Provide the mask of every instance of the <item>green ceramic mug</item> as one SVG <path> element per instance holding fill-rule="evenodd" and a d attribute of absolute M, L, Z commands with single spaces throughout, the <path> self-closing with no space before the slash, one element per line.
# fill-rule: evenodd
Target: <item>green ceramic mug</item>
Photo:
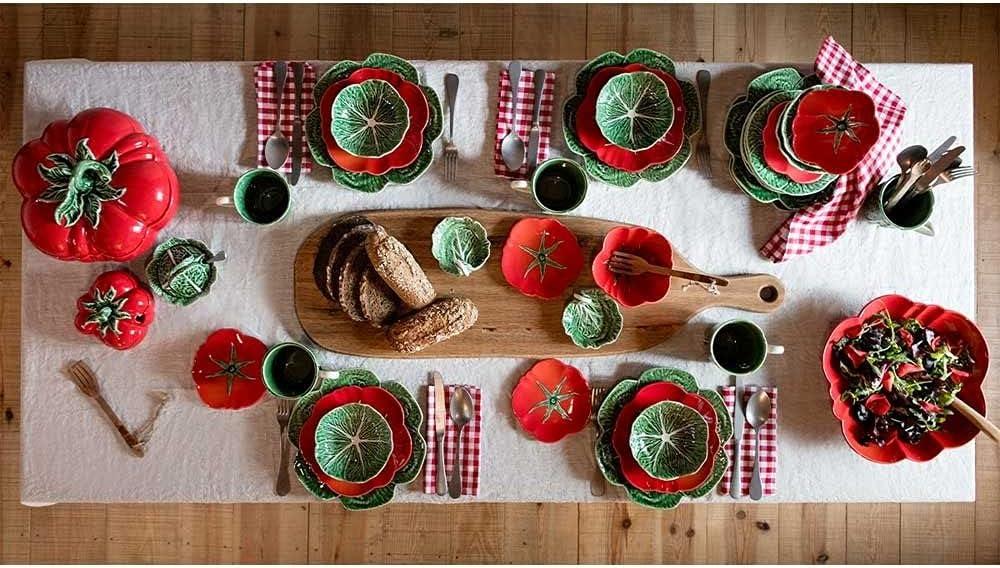
<path fill-rule="evenodd" d="M 291 206 L 290 187 L 282 174 L 270 168 L 258 168 L 245 172 L 236 182 L 232 196 L 222 196 L 217 198 L 215 204 L 221 206 L 234 207 L 240 216 L 248 222 L 259 225 L 270 225 L 281 221 L 287 214 Z"/>
<path fill-rule="evenodd" d="M 784 346 L 769 344 L 761 328 L 752 321 L 735 319 L 718 324 L 711 329 L 708 338 L 709 359 L 722 370 L 733 375 L 749 375 L 762 367 L 768 355 L 780 355 L 784 353 Z"/>
<path fill-rule="evenodd" d="M 322 379 L 337 376 L 336 371 L 321 369 L 312 351 L 303 345 L 295 342 L 284 342 L 272 346 L 265 355 L 262 365 L 262 373 L 265 386 L 270 393 L 279 398 L 290 399 L 296 399 L 315 389 Z"/>
<path fill-rule="evenodd" d="M 519 180 L 511 183 L 512 188 L 520 192 L 530 193 L 537 206 L 546 212 L 554 214 L 563 214 L 571 212 L 581 205 L 586 197 L 588 186 L 588 181 L 586 173 L 582 166 L 573 160 L 562 158 L 551 158 L 539 165 L 535 170 L 530 181 Z"/>
<path fill-rule="evenodd" d="M 934 194 L 930 191 L 925 192 L 911 199 L 898 203 L 893 209 L 886 211 L 885 204 L 900 176 L 896 175 L 878 185 L 870 194 L 863 209 L 863 217 L 870 222 L 885 227 L 908 231 L 912 231 L 929 236 L 933 236 L 933 229 L 929 221 L 934 209 Z"/>

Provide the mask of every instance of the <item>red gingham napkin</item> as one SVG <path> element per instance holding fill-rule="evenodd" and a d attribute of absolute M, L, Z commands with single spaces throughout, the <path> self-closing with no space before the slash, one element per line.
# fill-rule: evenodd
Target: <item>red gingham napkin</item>
<path fill-rule="evenodd" d="M 512 95 L 510 82 L 507 70 L 502 70 L 500 74 L 497 119 L 497 127 L 494 151 L 494 169 L 495 175 L 509 178 L 526 179 L 528 172 L 528 157 L 526 156 L 524 164 L 516 172 L 511 172 L 504 163 L 501 156 L 501 141 L 509 131 L 514 119 L 512 108 Z M 534 92 L 533 70 L 523 69 L 520 77 L 517 107 L 517 133 L 524 142 L 526 150 L 529 142 L 529 136 L 533 118 Z M 548 159 L 552 120 L 555 76 L 554 72 L 546 72 L 545 83 L 543 88 L 539 122 L 540 126 L 540 136 L 538 156 L 538 164 Z"/>
<path fill-rule="evenodd" d="M 276 88 L 273 75 L 273 61 L 265 61 L 256 65 L 254 75 L 256 95 L 257 115 L 258 166 L 266 166 L 264 154 L 264 144 L 274 129 L 276 118 Z M 301 148 L 301 172 L 306 173 L 311 172 L 312 162 L 306 139 L 305 125 L 306 119 L 313 106 L 313 89 L 316 78 L 314 69 L 308 62 L 304 62 L 303 85 L 301 97 L 301 115 L 302 125 Z M 292 145 L 293 125 L 295 114 L 295 86 L 292 62 L 288 62 L 287 76 L 281 106 L 281 131 Z M 292 154 L 290 150 L 289 157 L 279 170 L 284 173 L 291 172 Z"/>
<path fill-rule="evenodd" d="M 473 398 L 475 413 L 473 420 L 465 426 L 461 445 L 462 457 L 462 495 L 479 496 L 480 441 L 481 437 L 481 390 L 476 387 L 464 385 Z M 428 385 L 427 420 L 427 453 L 424 480 L 424 493 L 436 494 L 437 458 L 437 444 L 435 430 L 435 401 L 433 385 Z M 457 442 L 457 428 L 446 411 L 445 452 L 446 478 L 450 479 L 454 464 L 454 455 Z M 445 385 L 445 405 L 447 410 L 450 404 L 451 396 L 460 385 Z"/>
<path fill-rule="evenodd" d="M 902 100 L 886 86 L 878 82 L 869 70 L 855 60 L 832 36 L 827 36 L 815 60 L 815 69 L 822 82 L 865 92 L 872 97 L 881 128 L 880 138 L 856 170 L 839 178 L 833 199 L 826 203 L 815 204 L 790 216 L 760 250 L 761 254 L 775 262 L 781 262 L 795 256 L 807 254 L 834 241 L 842 235 L 850 221 L 854 219 L 868 194 L 885 172 L 900 142 L 901 126 L 906 113 L 906 107 Z"/>
<path fill-rule="evenodd" d="M 777 387 L 764 387 L 771 399 L 772 403 L 770 416 L 761 429 L 760 442 L 760 467 L 764 496 L 774 495 L 776 482 L 777 434 Z M 742 485 L 742 495 L 747 497 L 752 475 L 755 450 L 754 430 L 744 419 L 744 429 L 741 441 L 740 453 Z M 730 460 L 731 465 L 724 475 L 719 486 L 720 493 L 728 494 L 731 480 L 733 474 L 732 459 L 733 444 L 737 434 L 733 433 L 735 438 L 726 444 L 725 451 Z M 724 401 L 731 417 L 733 412 L 735 400 L 735 387 L 728 386 L 721 389 Z M 759 387 L 747 384 L 744 388 L 744 403 Z"/>

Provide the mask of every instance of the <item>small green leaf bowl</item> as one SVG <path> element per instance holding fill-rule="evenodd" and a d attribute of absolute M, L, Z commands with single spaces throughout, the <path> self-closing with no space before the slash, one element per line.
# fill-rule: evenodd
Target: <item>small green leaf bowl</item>
<path fill-rule="evenodd" d="M 201 241 L 194 239 L 171 238 L 157 246 L 145 265 L 146 276 L 151 290 L 169 303 L 185 306 L 208 294 L 217 277 L 217 269 L 215 264 L 225 258 L 225 253 L 214 253 Z"/>
<path fill-rule="evenodd" d="M 618 340 L 623 327 L 623 317 L 617 302 L 607 294 L 598 288 L 592 288 L 577 291 L 564 310 L 562 321 L 564 331 L 578 347 L 595 350 Z"/>
<path fill-rule="evenodd" d="M 355 156 L 371 158 L 380 158 L 393 152 L 402 142 L 409 126 L 409 109 L 399 92 L 387 81 L 376 79 L 370 79 L 357 84 L 349 85 L 337 94 L 333 102 L 331 128 L 333 138 L 341 148 Z"/>
<path fill-rule="evenodd" d="M 486 230 L 481 223 L 469 217 L 446 217 L 435 228 L 432 234 L 432 254 L 442 270 L 452 275 L 466 277 L 484 266 L 490 255 L 490 244 Z"/>
<path fill-rule="evenodd" d="M 674 107 L 666 86 L 662 79 L 647 70 L 618 75 L 610 79 L 602 88 L 596 100 L 596 122 L 602 134 L 615 145 L 634 151 L 640 151 L 651 147 L 663 137 L 672 126 L 674 117 Z"/>

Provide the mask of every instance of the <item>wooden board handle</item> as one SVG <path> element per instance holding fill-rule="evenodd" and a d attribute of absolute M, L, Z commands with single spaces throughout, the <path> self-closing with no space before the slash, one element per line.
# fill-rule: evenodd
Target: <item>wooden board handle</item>
<path fill-rule="evenodd" d="M 706 307 L 730 307 L 753 312 L 764 313 L 772 312 L 782 305 L 785 293 L 783 285 L 776 277 L 766 274 L 758 274 L 754 275 L 732 276 L 725 277 L 728 281 L 728 286 L 718 287 L 719 294 L 709 301 Z"/>
<path fill-rule="evenodd" d="M 996 442 L 1000 443 L 1000 428 L 988 420 L 965 402 L 956 397 L 952 402 L 951 406 Z"/>

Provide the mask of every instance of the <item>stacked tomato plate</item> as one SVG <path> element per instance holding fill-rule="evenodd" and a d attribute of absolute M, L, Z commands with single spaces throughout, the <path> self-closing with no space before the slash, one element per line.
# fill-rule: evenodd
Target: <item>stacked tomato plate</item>
<path fill-rule="evenodd" d="M 309 493 L 324 501 L 339 499 L 347 510 L 362 510 L 378 507 L 391 501 L 397 484 L 411 483 L 419 473 L 425 460 L 426 446 L 420 427 L 423 419 L 422 410 L 404 386 L 392 381 L 381 382 L 373 373 L 362 369 L 348 369 L 337 372 L 336 377 L 324 379 L 320 387 L 299 399 L 293 410 L 288 429 L 289 440 L 298 450 L 294 466 L 297 477 Z"/>
<path fill-rule="evenodd" d="M 626 55 L 608 52 L 588 62 L 578 73 L 576 80 L 576 93 L 565 102 L 563 116 L 566 141 L 571 150 L 583 157 L 585 168 L 591 176 L 609 184 L 624 187 L 631 186 L 641 180 L 664 181 L 686 164 L 691 154 L 691 138 L 697 134 L 700 123 L 700 110 L 696 88 L 693 84 L 676 78 L 674 64 L 667 56 L 648 49 L 636 49 Z"/>
<path fill-rule="evenodd" d="M 599 467 L 609 483 L 624 487 L 629 498 L 640 505 L 663 509 L 675 508 L 684 498 L 698 498 L 708 494 L 716 487 L 728 467 L 729 461 L 723 448 L 732 435 L 732 424 L 720 394 L 710 389 L 701 389 L 694 377 L 683 371 L 667 368 L 651 368 L 636 378 L 624 378 L 608 393 L 597 412 L 599 435 L 595 450 Z"/>
<path fill-rule="evenodd" d="M 440 103 L 433 89 L 420 84 L 416 69 L 406 60 L 387 54 L 373 53 L 362 62 L 342 61 L 335 64 L 321 76 L 314 89 L 315 108 L 307 117 L 306 130 L 311 154 L 316 162 L 331 169 L 334 180 L 345 187 L 365 192 L 378 192 L 390 183 L 407 184 L 418 178 L 429 166 L 433 157 L 431 145 L 442 131 L 442 113 Z"/>

